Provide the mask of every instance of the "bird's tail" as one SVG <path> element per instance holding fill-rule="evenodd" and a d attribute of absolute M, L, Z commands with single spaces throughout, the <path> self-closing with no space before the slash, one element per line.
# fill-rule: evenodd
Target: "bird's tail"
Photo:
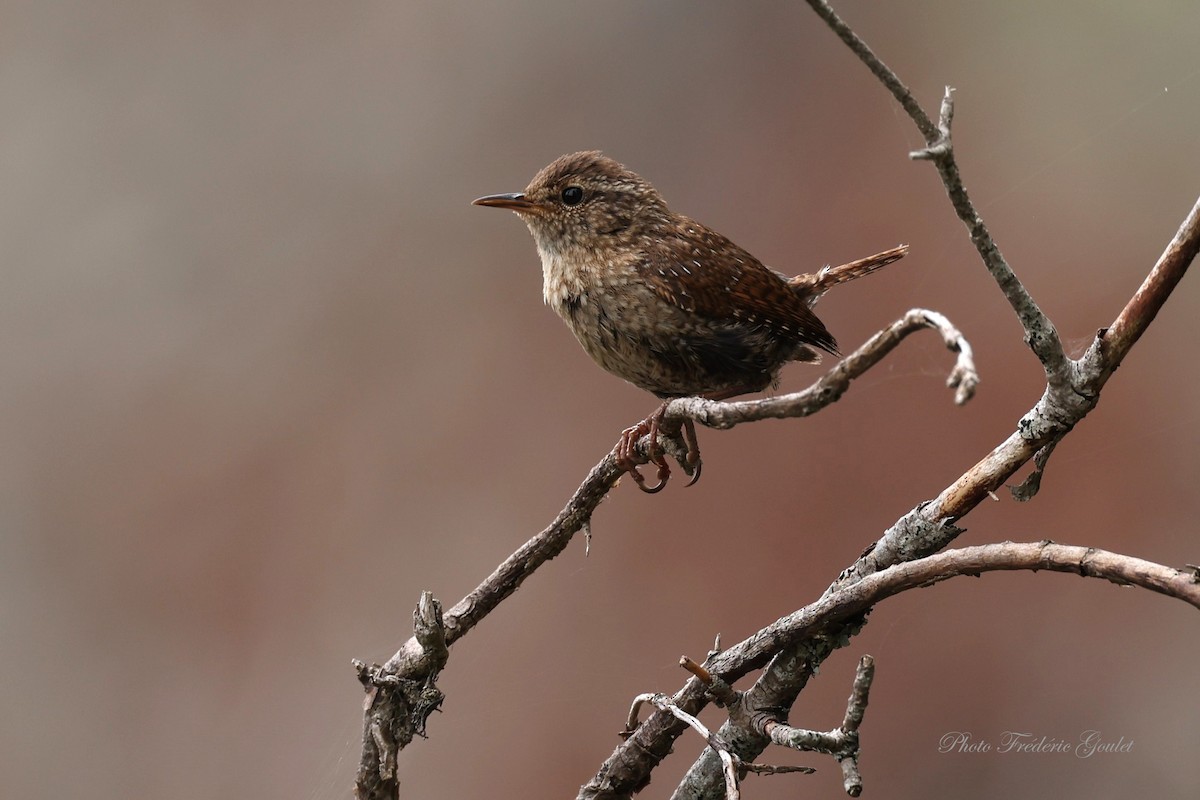
<path fill-rule="evenodd" d="M 789 279 L 788 284 L 808 298 L 811 305 L 832 287 L 869 274 L 905 256 L 909 250 L 909 246 L 904 244 L 871 256 L 833 267 L 828 266 L 824 267 L 816 273 L 799 275 Z"/>

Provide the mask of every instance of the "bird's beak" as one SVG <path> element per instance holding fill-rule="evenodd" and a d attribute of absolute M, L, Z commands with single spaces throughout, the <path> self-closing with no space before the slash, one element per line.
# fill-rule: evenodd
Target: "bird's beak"
<path fill-rule="evenodd" d="M 538 210 L 539 206 L 526 198 L 523 193 L 505 193 L 481 197 L 473 201 L 473 204 L 482 206 L 503 208 L 519 212 L 534 212 Z"/>

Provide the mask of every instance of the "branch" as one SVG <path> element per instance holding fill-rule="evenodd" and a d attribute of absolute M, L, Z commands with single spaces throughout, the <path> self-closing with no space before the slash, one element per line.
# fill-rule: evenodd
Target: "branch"
<path fill-rule="evenodd" d="M 422 593 L 414 615 L 414 646 L 398 653 L 389 667 L 369 666 L 357 659 L 353 663 L 367 695 L 364 705 L 363 744 L 355 790 L 357 796 L 397 796 L 396 759 L 398 751 L 409 744 L 415 736 L 424 736 L 427 718 L 442 704 L 444 696 L 436 685 L 436 679 L 449 656 L 441 604 L 427 591 Z"/>
<path fill-rule="evenodd" d="M 1017 431 L 962 476 L 926 507 L 916 509 L 927 519 L 959 520 L 985 497 L 999 488 L 1023 465 L 1045 448 L 1051 449 L 1097 404 L 1101 390 L 1162 307 L 1200 251 L 1200 202 L 1199 198 L 1141 285 L 1110 326 L 1099 330 L 1087 352 L 1077 361 L 1069 362 L 1073 378 L 1067 386 L 1048 385 L 1043 397 L 1018 423 Z M 1028 485 L 1023 484 L 1027 500 L 1035 491 L 1046 462 L 1043 457 L 1038 465 L 1038 478 Z"/>
<path fill-rule="evenodd" d="M 1200 199 L 1198 199 L 1147 277 L 1110 326 L 1097 332 L 1093 345 L 1080 361 L 1085 367 L 1099 373 L 1105 373 L 1104 380 L 1112 373 L 1146 330 L 1182 278 L 1200 250 Z"/>
<path fill-rule="evenodd" d="M 1200 573 L 1195 569 L 1174 569 L 1137 558 L 1096 549 L 1043 542 L 1026 543 L 997 543 L 952 550 L 896 565 L 827 594 L 815 602 L 780 619 L 727 650 L 708 659 L 703 667 L 712 675 L 730 683 L 763 666 L 776 654 L 849 624 L 856 628 L 862 615 L 877 603 L 902 591 L 931 585 L 958 576 L 977 576 L 990 571 L 1052 571 L 1105 579 L 1117 584 L 1138 586 L 1182 600 L 1200 610 Z M 650 771 L 669 752 L 672 743 L 684 729 L 671 714 L 657 713 L 644 720 L 634 733 L 614 751 L 595 778 L 580 789 L 579 798 L 627 798 L 647 784 Z M 705 684 L 694 676 L 671 699 L 676 706 L 695 716 L 708 702 Z M 698 761 L 675 793 L 676 798 L 710 796 Z M 742 694 L 743 705 L 751 702 L 753 689 Z M 742 709 L 742 714 L 756 714 L 756 706 Z M 738 756 L 748 761 L 752 757 L 739 751 Z M 723 730 L 716 735 L 728 742 Z"/>
<path fill-rule="evenodd" d="M 849 27 L 824 0 L 807 0 L 808 4 L 881 81 L 906 111 L 926 140 L 927 147 L 910 155 L 914 158 L 934 161 L 956 213 L 965 225 L 982 260 L 1018 317 L 1025 332 L 1025 340 L 1040 361 L 1051 383 L 1061 383 L 1069 377 L 1070 367 L 1056 329 L 1034 301 L 1008 264 L 967 194 L 956 164 L 950 133 L 953 116 L 953 89 L 946 87 L 937 126 L 914 99 L 911 91 L 898 77 Z"/>
<path fill-rule="evenodd" d="M 928 586 L 959 576 L 977 576 L 991 571 L 1053 571 L 1104 579 L 1122 586 L 1138 586 L 1185 602 L 1200 609 L 1200 581 L 1193 570 L 1172 568 L 1134 557 L 1093 548 L 1043 541 L 1030 543 L 1003 542 L 950 550 L 892 566 L 824 596 L 816 602 L 781 619 L 719 655 L 707 665 L 709 670 L 728 680 L 765 663 L 771 655 L 829 621 L 843 621 L 868 609 L 881 600 L 912 588 Z"/>
<path fill-rule="evenodd" d="M 910 91 L 888 67 L 879 59 L 865 42 L 838 16 L 828 4 L 822 0 L 809 0 L 809 4 L 843 42 L 854 52 L 893 95 L 912 119 L 929 144 L 936 142 L 939 136 L 939 130 L 925 113 Z"/>
<path fill-rule="evenodd" d="M 752 731 L 778 745 L 801 751 L 811 751 L 829 754 L 838 760 L 843 772 L 845 792 L 854 798 L 861 794 L 862 782 L 857 763 L 859 751 L 858 729 L 864 716 L 874 675 L 874 659 L 866 654 L 860 660 L 844 718 L 840 726 L 830 731 L 823 732 L 791 727 L 778 709 L 749 709 L 742 693 L 734 692 L 729 684 L 686 656 L 681 658 L 680 665 L 696 676 L 719 705 L 729 708 L 730 720 L 743 731 Z M 754 768 L 760 771 L 780 769 L 748 764 L 733 752 L 732 759 L 741 763 L 742 768 Z M 631 713 L 624 736 L 633 732 L 637 714 Z M 719 736 L 710 736 L 711 740 L 723 743 Z"/>
<path fill-rule="evenodd" d="M 852 797 L 860 797 L 862 790 L 862 779 L 858 767 L 859 744 L 858 729 L 863 719 L 874 674 L 874 660 L 870 655 L 865 655 L 860 659 L 843 723 L 837 728 L 827 733 L 795 728 L 781 722 L 770 721 L 764 725 L 762 731 L 773 743 L 800 750 L 813 750 L 828 753 L 836 757 L 843 771 L 843 784 L 845 792 Z"/>
<path fill-rule="evenodd" d="M 955 402 L 961 406 L 972 398 L 979 382 L 970 344 L 943 314 L 925 309 L 912 309 L 901 318 L 874 335 L 830 370 L 815 383 L 805 390 L 780 396 L 734 402 L 721 402 L 695 397 L 683 398 L 673 401 L 666 412 L 666 419 L 690 418 L 708 427 L 726 429 L 742 423 L 771 418 L 791 418 L 808 416 L 833 403 L 843 395 L 853 380 L 861 376 L 893 350 L 904 338 L 920 329 L 929 328 L 939 332 L 947 349 L 957 354 L 956 363 L 947 380 L 947 386 L 956 390 Z"/>

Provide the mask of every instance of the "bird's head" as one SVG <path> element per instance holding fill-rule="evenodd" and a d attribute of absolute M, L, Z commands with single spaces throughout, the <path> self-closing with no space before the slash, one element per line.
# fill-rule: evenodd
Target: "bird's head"
<path fill-rule="evenodd" d="M 540 249 L 561 252 L 577 248 L 599 250 L 631 241 L 668 217 L 670 212 L 658 191 L 645 179 L 597 151 L 584 151 L 560 157 L 537 173 L 526 189 L 519 193 L 490 195 L 476 199 L 474 205 L 512 209 L 526 222 Z"/>

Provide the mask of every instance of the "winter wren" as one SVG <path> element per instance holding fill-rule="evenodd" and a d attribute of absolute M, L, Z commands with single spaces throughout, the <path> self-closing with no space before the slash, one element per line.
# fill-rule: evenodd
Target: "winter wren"
<path fill-rule="evenodd" d="M 542 261 L 544 301 L 562 318 L 591 357 L 604 369 L 666 400 L 687 396 L 723 399 L 773 387 L 785 362 L 818 362 L 822 351 L 836 355 L 836 341 L 811 309 L 830 286 L 864 275 L 905 255 L 905 245 L 856 262 L 789 279 L 771 269 L 719 233 L 669 209 L 658 191 L 646 180 L 597 151 L 585 151 L 561 157 L 541 170 L 523 192 L 480 197 L 474 204 L 513 210 L 524 220 L 532 234 Z M 616 452 L 618 465 L 630 472 L 643 490 L 658 491 L 670 474 L 656 439 L 666 401 L 652 416 L 624 432 Z M 658 468 L 659 485 L 648 489 L 637 470 L 636 441 L 646 433 L 652 434 L 650 459 Z M 699 457 L 692 420 L 683 421 L 692 483 L 699 476 Z"/>

